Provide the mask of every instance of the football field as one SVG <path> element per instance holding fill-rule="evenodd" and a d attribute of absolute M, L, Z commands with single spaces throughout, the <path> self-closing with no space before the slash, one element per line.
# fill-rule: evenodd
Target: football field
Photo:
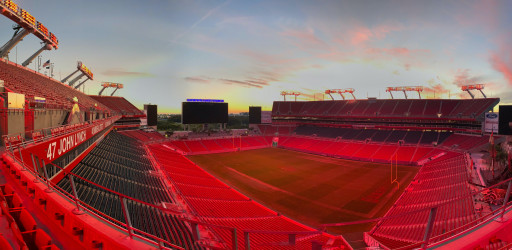
<path fill-rule="evenodd" d="M 320 224 L 326 223 L 343 222 L 362 220 L 384 216 L 387 211 L 393 204 L 414 177 L 419 168 L 408 166 L 397 166 L 397 172 L 400 189 L 398 190 L 397 183 L 391 183 L 391 166 L 387 164 L 381 164 L 338 159 L 314 155 L 282 149 L 272 148 L 227 153 L 189 156 L 189 158 L 204 169 L 224 182 L 247 196 L 284 215 L 314 228 L 318 228 Z M 374 224 L 362 224 L 362 225 L 328 228 L 328 231 L 335 233 L 368 231 Z"/>

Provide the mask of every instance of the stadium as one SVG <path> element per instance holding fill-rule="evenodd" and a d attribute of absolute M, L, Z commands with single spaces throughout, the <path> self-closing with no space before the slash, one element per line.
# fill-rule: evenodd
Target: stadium
<path fill-rule="evenodd" d="M 512 133 L 512 106 L 502 104 L 500 97 L 486 97 L 484 84 L 468 84 L 460 86 L 460 93 L 470 98 L 422 98 L 424 86 L 399 86 L 382 89 L 392 97 L 357 99 L 352 88 L 323 90 L 323 100 L 303 100 L 299 91 L 280 91 L 283 100 L 270 102 L 271 110 L 263 110 L 261 106 L 247 105 L 249 123 L 244 129 L 228 129 L 230 104 L 222 99 L 181 99 L 181 123 L 185 129 L 169 134 L 157 129 L 157 105 L 149 104 L 140 108 L 127 98 L 119 96 L 125 84 L 104 81 L 98 94 L 88 94 L 79 88 L 96 78 L 91 69 L 79 60 L 73 71 L 59 80 L 29 67 L 39 55 L 59 48 L 58 38 L 27 10 L 10 0 L 0 0 L 1 14 L 15 24 L 15 33 L 0 49 L 1 116 L 0 123 L 2 142 L 0 189 L 0 249 L 379 249 L 512 249 L 512 169 L 511 165 Z M 13 50 L 27 36 L 36 36 L 44 45 L 21 64 L 11 61 Z"/>

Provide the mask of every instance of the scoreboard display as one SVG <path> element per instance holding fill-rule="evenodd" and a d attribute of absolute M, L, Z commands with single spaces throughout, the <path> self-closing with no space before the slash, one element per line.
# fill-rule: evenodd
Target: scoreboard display
<path fill-rule="evenodd" d="M 228 123 L 228 103 L 220 102 L 182 102 L 182 124 L 196 124 L 219 123 Z"/>
<path fill-rule="evenodd" d="M 261 124 L 261 107 L 249 107 L 249 124 Z"/>
<path fill-rule="evenodd" d="M 146 111 L 147 121 L 147 126 L 157 126 L 157 105 L 145 104 L 144 107 L 145 113 Z"/>

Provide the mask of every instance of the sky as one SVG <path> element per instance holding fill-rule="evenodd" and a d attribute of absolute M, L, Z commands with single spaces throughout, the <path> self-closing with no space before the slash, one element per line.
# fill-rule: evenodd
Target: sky
<path fill-rule="evenodd" d="M 26 10 L 58 37 L 60 44 L 57 50 L 42 52 L 42 61 L 50 60 L 54 65 L 54 78 L 59 80 L 75 70 L 77 61 L 81 61 L 95 74 L 95 80 L 86 82 L 84 91 L 88 94 L 98 94 L 101 82 L 123 83 L 125 88 L 115 92 L 141 108 L 144 103 L 158 104 L 159 113 L 181 113 L 181 103 L 188 98 L 224 99 L 228 103 L 230 112 L 247 112 L 249 106 L 262 106 L 264 110 L 271 110 L 273 101 L 283 100 L 280 91 L 297 91 L 302 93 L 297 100 L 319 100 L 331 98 L 322 94 L 327 89 L 355 88 L 355 98 L 362 99 L 369 97 L 390 98 L 385 89 L 392 86 L 424 86 L 422 98 L 471 98 L 468 94 L 461 91 L 459 86 L 469 84 L 484 84 L 487 96 L 501 98 L 501 104 L 512 104 L 512 17 L 509 13 L 512 8 L 512 1 L 365 1 L 299 1 L 173 0 L 156 0 L 136 1 L 128 0 L 90 1 L 68 0 L 13 0 L 22 8 Z M 41 46 L 38 38 L 30 34 L 10 53 L 10 59 L 20 64 Z M 0 17 L 0 43 L 9 40 L 13 33 L 11 19 Z M 409 98 L 417 98 L 417 93 L 409 93 Z M 395 97 L 403 98 L 403 93 L 395 93 Z M 35 69 L 35 62 L 28 67 Z"/>

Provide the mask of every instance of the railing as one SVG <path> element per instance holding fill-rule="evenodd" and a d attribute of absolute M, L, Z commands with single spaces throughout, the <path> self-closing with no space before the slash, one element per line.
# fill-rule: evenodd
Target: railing
<path fill-rule="evenodd" d="M 5 145 L 7 151 L 20 146 L 24 148 L 27 146 L 41 142 L 43 142 L 59 136 L 65 135 L 78 130 L 88 128 L 94 125 L 99 122 L 109 121 L 113 120 L 114 121 L 118 120 L 121 117 L 119 116 L 112 117 L 100 120 L 88 121 L 83 123 L 71 125 L 64 125 L 52 127 L 44 129 L 40 129 L 16 134 L 7 135 L 3 135 L 2 138 Z M 32 138 L 27 140 L 25 136 L 27 134 L 36 135 Z"/>
<path fill-rule="evenodd" d="M 65 174 L 65 178 L 69 178 L 72 189 L 71 194 L 50 181 L 46 169 L 48 165 L 61 170 L 59 166 L 39 160 L 32 155 L 32 161 L 43 171 L 43 176 L 27 166 L 22 157 L 17 156 L 25 148 L 21 144 L 6 151 L 14 161 L 18 163 L 38 180 L 45 184 L 48 190 L 56 191 L 71 202 L 75 204 L 77 212 L 85 211 L 94 215 L 100 220 L 124 232 L 132 238 L 135 237 L 164 248 L 164 245 L 180 249 L 183 248 L 156 236 L 145 232 L 132 226 L 130 212 L 126 204 L 127 200 L 149 206 L 162 212 L 180 216 L 178 220 L 189 223 L 195 240 L 201 244 L 215 249 L 220 246 L 215 246 L 208 242 L 208 239 L 201 239 L 196 226 L 200 225 L 210 229 L 217 228 L 232 231 L 232 248 L 237 249 L 237 228 L 213 224 L 198 220 L 185 218 L 196 217 L 184 214 L 182 210 L 166 208 L 135 199 L 95 183 L 71 172 Z M 320 230 L 299 232 L 293 231 L 286 231 L 282 232 L 270 231 L 239 230 L 244 234 L 244 244 L 248 249 L 251 245 L 251 234 L 278 234 L 288 235 L 290 245 L 295 244 L 295 237 L 299 234 L 313 235 L 322 234 L 327 227 L 341 227 L 360 224 L 377 223 L 376 227 L 366 236 L 370 237 L 380 226 L 386 226 L 384 222 L 400 218 L 428 213 L 428 219 L 420 223 L 407 226 L 425 228 L 422 238 L 412 241 L 404 238 L 408 244 L 400 247 L 400 249 L 419 247 L 423 248 L 439 246 L 462 235 L 466 232 L 475 228 L 493 219 L 501 220 L 505 212 L 511 211 L 512 202 L 505 202 L 500 205 L 490 206 L 474 211 L 474 217 L 449 227 L 445 230 L 440 230 L 439 225 L 447 221 L 459 218 L 456 213 L 452 214 L 445 214 L 446 208 L 451 208 L 458 202 L 468 199 L 472 202 L 482 197 L 482 192 L 508 184 L 505 201 L 509 200 L 512 183 L 512 177 L 499 183 L 487 188 L 443 202 L 440 204 L 398 214 L 387 215 L 383 217 L 360 221 L 324 224 Z M 125 221 L 119 221 L 80 200 L 76 192 L 75 179 L 79 179 L 100 190 L 115 195 L 119 200 L 123 215 Z M 269 246 L 278 242 L 268 242 Z M 219 248 L 228 248 L 224 242 L 224 247 Z M 438 216 L 444 216 L 440 220 Z M 378 242 L 374 238 L 372 242 Z M 285 241 L 278 244 L 286 244 Z"/>
<path fill-rule="evenodd" d="M 72 188 L 72 193 L 70 193 L 51 182 L 51 178 L 47 174 L 46 167 L 50 165 L 53 167 L 64 171 L 64 169 L 51 163 L 45 163 L 43 159 L 41 162 L 31 154 L 35 166 L 43 171 L 43 176 L 26 166 L 22 158 L 16 156 L 16 153 L 23 149 L 20 144 L 17 148 L 10 151 L 6 151 L 14 161 L 21 165 L 24 169 L 29 171 L 37 180 L 45 184 L 50 192 L 56 191 L 72 203 L 76 205 L 75 213 L 83 213 L 84 210 L 96 216 L 96 218 L 128 234 L 130 238 L 137 237 L 147 242 L 161 246 L 167 245 L 174 248 L 181 249 L 185 249 L 182 247 L 174 244 L 138 229 L 132 227 L 128 209 L 126 205 L 126 200 L 130 200 L 133 202 L 143 204 L 159 210 L 166 213 L 170 213 L 176 215 L 181 215 L 183 211 L 174 210 L 135 199 L 95 183 L 71 172 L 65 174 L 65 178 L 69 178 L 70 184 Z M 74 183 L 74 179 L 79 179 L 105 192 L 115 195 L 119 199 L 125 221 L 123 222 L 117 220 L 82 201 L 78 197 L 76 191 L 76 187 Z M 134 234 L 134 232 L 135 232 L 141 235 Z M 17 152 L 14 154 L 11 152 Z"/>

